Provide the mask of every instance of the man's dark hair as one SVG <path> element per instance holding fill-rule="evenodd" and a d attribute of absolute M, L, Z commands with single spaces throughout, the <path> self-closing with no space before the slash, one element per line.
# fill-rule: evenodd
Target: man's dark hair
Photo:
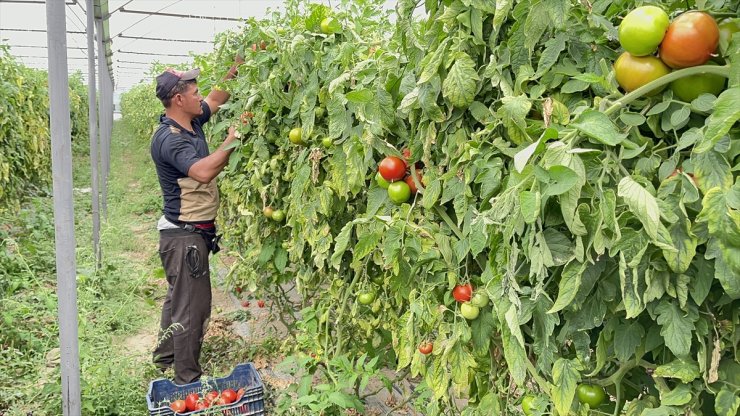
<path fill-rule="evenodd" d="M 174 96 L 183 92 L 188 89 L 188 85 L 195 84 L 198 82 L 196 80 L 192 80 L 182 81 L 182 80 L 177 82 L 177 83 L 172 89 L 166 97 L 160 100 L 165 108 L 169 108 L 171 105 L 171 101 Z"/>

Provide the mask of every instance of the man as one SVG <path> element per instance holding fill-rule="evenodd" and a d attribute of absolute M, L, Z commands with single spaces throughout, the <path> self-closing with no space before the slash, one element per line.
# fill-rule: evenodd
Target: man
<path fill-rule="evenodd" d="M 234 129 L 230 127 L 228 137 L 214 153 L 210 154 L 202 127 L 229 98 L 229 93 L 214 88 L 204 100 L 200 94 L 196 80 L 201 70 L 195 69 L 184 72 L 168 69 L 156 78 L 156 94 L 165 108 L 165 114 L 160 117 L 160 124 L 152 137 L 151 150 L 164 199 L 164 214 L 157 223 L 160 234 L 160 256 L 168 283 L 168 290 L 162 310 L 159 342 L 153 354 L 154 364 L 163 371 L 174 365 L 176 384 L 185 384 L 198 380 L 202 374 L 199 360 L 203 338 L 207 328 L 211 309 L 211 291 L 208 255 L 219 251 L 214 221 L 218 206 L 218 191 L 215 178 L 224 168 L 233 149 L 228 146 L 236 139 Z M 225 79 L 233 78 L 237 72 L 236 66 L 243 61 L 237 57 L 237 64 L 231 67 Z"/>

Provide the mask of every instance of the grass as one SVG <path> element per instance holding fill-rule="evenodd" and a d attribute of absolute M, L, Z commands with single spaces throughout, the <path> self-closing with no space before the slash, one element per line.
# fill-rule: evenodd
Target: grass
<path fill-rule="evenodd" d="M 83 415 L 113 415 L 146 414 L 144 397 L 150 380 L 159 375 L 149 362 L 137 362 L 119 343 L 146 328 L 156 328 L 159 311 L 154 295 L 161 296 L 161 268 L 157 254 L 156 220 L 159 214 L 159 188 L 146 142 L 130 134 L 125 125 L 116 122 L 113 134 L 108 213 L 101 226 L 102 267 L 96 269 L 91 240 L 92 229 L 89 157 L 75 144 L 74 180 L 80 356 L 82 379 Z M 54 243 L 53 201 L 48 192 L 29 197 L 20 213 L 4 213 L 0 221 L 4 225 L 0 231 L 0 342 L 4 370 L 0 372 L 0 415 L 59 415 L 61 408 Z"/>

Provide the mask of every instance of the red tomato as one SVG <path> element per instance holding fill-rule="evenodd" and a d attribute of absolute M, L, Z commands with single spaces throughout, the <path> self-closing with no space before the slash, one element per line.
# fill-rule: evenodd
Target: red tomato
<path fill-rule="evenodd" d="M 715 20 L 707 13 L 696 11 L 689 11 L 677 17 L 669 26 L 659 50 L 660 59 L 672 68 L 683 68 L 705 64 L 717 49 L 720 35 L 719 28 Z"/>
<path fill-rule="evenodd" d="M 248 308 L 250 306 L 250 302 L 247 300 L 243 300 L 241 304 L 244 308 Z"/>
<path fill-rule="evenodd" d="M 261 299 L 259 300 L 258 300 L 257 304 L 259 308 L 263 308 L 265 305 L 265 301 Z"/>
<path fill-rule="evenodd" d="M 453 290 L 453 297 L 456 301 L 461 302 L 467 302 L 471 300 L 473 288 L 469 283 L 464 285 L 457 285 Z"/>
<path fill-rule="evenodd" d="M 186 396 L 185 403 L 188 411 L 192 411 L 196 409 L 196 405 L 200 399 L 200 397 L 198 393 L 191 393 Z"/>
<path fill-rule="evenodd" d="M 210 392 L 206 394 L 205 399 L 206 402 L 211 403 L 215 401 L 219 396 L 219 393 L 216 391 L 210 391 Z"/>
<path fill-rule="evenodd" d="M 237 392 L 232 389 L 226 389 L 222 391 L 221 396 L 221 397 L 226 403 L 227 404 L 235 402 L 237 397 Z"/>
<path fill-rule="evenodd" d="M 410 175 L 408 175 L 404 180 L 409 187 L 412 195 L 417 193 L 417 188 L 412 176 Z"/>
<path fill-rule="evenodd" d="M 245 389 L 243 388 L 241 388 L 237 390 L 236 401 L 240 401 L 243 396 L 245 392 Z"/>
<path fill-rule="evenodd" d="M 390 156 L 385 158 L 380 162 L 379 167 L 379 171 L 381 175 L 385 180 L 390 181 L 395 181 L 403 179 L 406 173 L 406 163 L 401 159 L 394 156 Z"/>
<path fill-rule="evenodd" d="M 187 406 L 184 400 L 174 400 L 170 405 L 170 407 L 174 412 L 179 413 L 183 413 L 187 411 Z"/>
<path fill-rule="evenodd" d="M 202 410 L 206 409 L 211 405 L 207 402 L 202 400 L 198 402 L 197 402 L 194 410 Z"/>
<path fill-rule="evenodd" d="M 425 355 L 426 355 L 430 354 L 433 350 L 433 344 L 429 342 L 425 342 L 425 343 L 420 344 L 418 348 L 419 352 Z"/>

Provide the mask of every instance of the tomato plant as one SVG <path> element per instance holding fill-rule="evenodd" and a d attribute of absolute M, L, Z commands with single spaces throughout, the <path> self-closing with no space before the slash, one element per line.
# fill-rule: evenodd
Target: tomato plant
<path fill-rule="evenodd" d="M 627 92 L 631 92 L 648 83 L 668 74 L 671 70 L 659 59 L 652 56 L 637 57 L 632 55 L 628 52 L 624 52 L 614 63 L 615 77 L 620 86 Z M 651 94 L 657 94 L 662 88 L 651 91 Z"/>
<path fill-rule="evenodd" d="M 689 11 L 675 18 L 669 26 L 659 50 L 660 59 L 672 68 L 684 68 L 704 64 L 711 58 L 719 43 L 720 29 L 713 17 L 706 13 L 695 11 Z"/>
<path fill-rule="evenodd" d="M 401 159 L 397 157 L 393 156 L 388 156 L 383 159 L 380 163 L 378 167 L 378 171 L 382 177 L 386 180 L 390 182 L 399 180 L 403 179 L 406 173 L 406 163 Z"/>
<path fill-rule="evenodd" d="M 670 23 L 669 18 L 664 10 L 656 6 L 649 5 L 636 8 L 628 13 L 619 25 L 618 34 L 620 43 L 624 50 L 635 56 L 644 56 L 653 54 L 660 44 Z"/>
<path fill-rule="evenodd" d="M 738 168 L 737 85 L 733 77 L 717 99 L 684 103 L 662 87 L 686 75 L 706 72 L 728 77 L 735 71 L 736 54 L 726 54 L 721 65 L 671 72 L 653 56 L 657 66 L 622 78 L 623 59 L 613 71 L 609 66 L 621 54 L 616 28 L 625 12 L 644 2 L 503 1 L 499 2 L 427 1 L 417 10 L 415 2 L 400 0 L 393 23 L 371 2 L 341 3 L 332 8 L 297 3 L 221 42 L 231 52 L 207 57 L 208 68 L 224 66 L 230 53 L 262 36 L 276 48 L 248 56 L 231 88 L 233 107 L 218 113 L 216 123 L 236 121 L 243 110 L 256 112 L 251 123 L 238 129 L 252 138 L 239 144 L 220 183 L 224 237 L 238 254 L 227 279 L 276 294 L 272 313 L 295 318 L 292 303 L 276 288 L 291 284 L 301 297 L 301 314 L 291 325 L 292 360 L 307 360 L 304 376 L 327 380 L 320 389 L 307 388 L 304 404 L 284 399 L 276 406 L 309 414 L 343 412 L 328 396 L 340 392 L 347 406 L 363 413 L 363 396 L 348 381 L 376 377 L 378 369 L 389 368 L 423 381 L 423 391 L 404 398 L 421 414 L 515 414 L 519 405 L 511 391 L 538 391 L 538 398 L 552 397 L 552 413 L 569 414 L 578 384 L 588 379 L 624 394 L 615 414 L 662 406 L 674 414 L 696 412 L 704 406 L 726 408 L 736 390 L 722 371 L 710 371 L 713 353 L 722 367 L 734 361 L 735 303 L 739 296 L 735 224 Z M 406 165 L 401 159 L 387 191 L 377 178 L 383 159 L 409 148 L 409 162 L 424 162 L 424 181 L 412 204 L 394 204 L 389 190 L 405 186 Z M 295 146 L 280 136 L 299 124 L 305 137 L 332 138 L 332 149 Z M 291 208 L 291 219 L 282 223 L 249 221 L 267 204 Z M 671 392 L 690 399 L 648 406 L 632 384 L 661 399 Z M 670 17 L 697 7 L 698 2 L 670 0 L 659 4 Z M 449 292 L 459 281 L 472 284 L 457 313 Z M 320 34 L 320 22 L 331 15 L 347 29 L 330 36 Z M 717 0 L 699 5 L 719 15 L 734 12 L 732 1 Z M 417 348 L 431 335 L 445 353 L 422 355 Z M 370 287 L 378 293 L 367 309 L 358 297 Z M 457 409 L 457 391 L 472 399 L 470 409 Z M 479 295 L 473 305 L 473 285 L 491 297 L 486 305 Z M 634 91 L 651 81 L 652 96 Z M 304 354 L 319 349 L 322 365 Z M 277 160 L 277 169 L 261 170 L 270 160 Z M 420 22 L 413 14 L 427 12 Z M 679 166 L 683 174 L 669 176 Z"/>
<path fill-rule="evenodd" d="M 471 283 L 456 285 L 453 289 L 452 294 L 454 299 L 458 302 L 467 302 L 471 300 L 473 289 Z"/>
<path fill-rule="evenodd" d="M 594 408 L 598 407 L 603 404 L 606 398 L 606 395 L 603 387 L 597 385 L 585 384 L 579 384 L 576 390 L 577 395 L 578 399 L 581 403 L 588 404 L 590 408 Z"/>

